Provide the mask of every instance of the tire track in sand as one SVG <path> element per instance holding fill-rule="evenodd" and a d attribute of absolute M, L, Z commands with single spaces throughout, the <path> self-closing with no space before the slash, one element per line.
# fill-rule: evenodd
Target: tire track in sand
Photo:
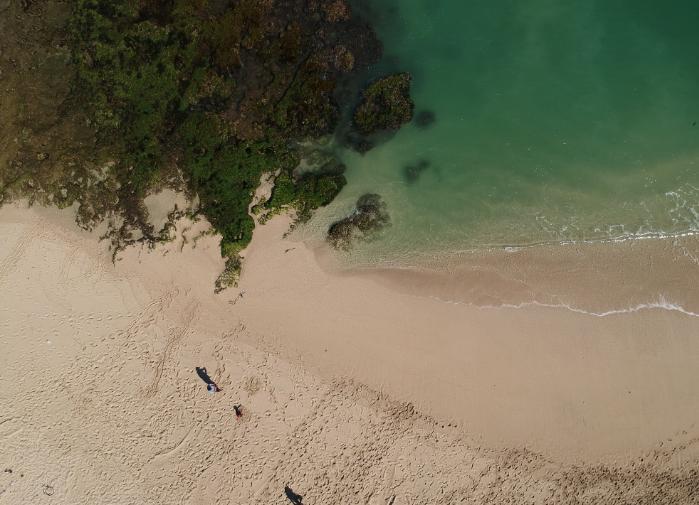
<path fill-rule="evenodd" d="M 150 385 L 144 389 L 144 396 L 151 397 L 157 393 L 161 377 L 166 363 L 170 358 L 174 349 L 183 338 L 189 331 L 192 325 L 196 322 L 198 316 L 199 302 L 190 302 L 184 312 L 182 320 L 182 325 L 175 328 L 167 338 L 162 352 L 156 364 L 154 377 Z"/>
<path fill-rule="evenodd" d="M 39 227 L 37 224 L 24 231 L 10 251 L 11 252 L 0 261 L 0 284 L 4 281 L 5 277 L 15 269 L 30 245 L 36 237 L 39 231 Z"/>

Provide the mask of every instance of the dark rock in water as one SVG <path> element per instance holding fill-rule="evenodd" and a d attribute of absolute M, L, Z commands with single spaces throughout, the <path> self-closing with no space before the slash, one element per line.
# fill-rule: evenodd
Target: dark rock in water
<path fill-rule="evenodd" d="M 422 110 L 416 115 L 415 120 L 415 124 L 420 128 L 427 128 L 431 126 L 436 120 L 436 116 L 434 112 L 429 110 Z"/>
<path fill-rule="evenodd" d="M 349 250 L 356 240 L 370 240 L 371 236 L 389 224 L 390 220 L 385 203 L 378 194 L 368 193 L 360 197 L 357 201 L 355 210 L 348 216 L 332 224 L 328 230 L 327 239 L 334 248 Z"/>
<path fill-rule="evenodd" d="M 404 176 L 408 183 L 412 183 L 416 182 L 419 178 L 422 172 L 430 166 L 430 160 L 420 160 L 415 164 L 406 165 L 404 168 Z"/>
<path fill-rule="evenodd" d="M 362 154 L 366 153 L 377 145 L 387 141 L 393 136 L 402 125 L 411 121 L 413 117 L 414 104 L 410 96 L 410 84 L 413 76 L 405 72 L 388 75 L 372 81 L 362 92 L 359 103 L 354 110 L 351 123 L 347 131 L 342 132 L 339 137 L 344 145 Z"/>
<path fill-rule="evenodd" d="M 355 129 L 361 134 L 365 136 L 384 130 L 395 130 L 412 119 L 414 106 L 410 94 L 411 75 L 405 72 L 389 75 L 375 80 L 364 89 L 361 100 L 354 113 L 353 120 Z"/>
<path fill-rule="evenodd" d="M 342 175 L 346 169 L 346 165 L 336 158 L 331 158 L 318 169 L 316 173 L 323 175 L 331 175 L 335 176 Z"/>
<path fill-rule="evenodd" d="M 344 173 L 346 167 L 332 150 L 325 147 L 313 146 L 304 146 L 298 149 L 300 159 L 300 163 L 294 170 L 294 176 L 297 180 L 305 173 L 309 172 L 324 175 L 340 175 Z"/>
<path fill-rule="evenodd" d="M 365 136 L 362 135 L 355 131 L 349 131 L 343 138 L 345 145 L 353 149 L 363 155 L 374 147 L 374 142 Z"/>

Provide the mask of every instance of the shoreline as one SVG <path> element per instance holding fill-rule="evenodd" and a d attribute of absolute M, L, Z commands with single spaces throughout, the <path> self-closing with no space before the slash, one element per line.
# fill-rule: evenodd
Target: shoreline
<path fill-rule="evenodd" d="M 499 446 L 523 446 L 568 460 L 572 454 L 588 460 L 614 458 L 623 453 L 640 454 L 661 439 L 663 419 L 671 411 L 678 413 L 674 430 L 679 431 L 693 423 L 692 410 L 699 407 L 699 395 L 691 386 L 691 368 L 699 362 L 699 344 L 690 340 L 699 330 L 699 319 L 678 312 L 652 309 L 597 317 L 538 301 L 526 301 L 521 308 L 483 306 L 483 300 L 544 293 L 541 289 L 523 288 L 521 280 L 505 278 L 493 265 L 501 266 L 500 257 L 490 263 L 490 269 L 484 277 L 482 264 L 476 269 L 478 289 L 461 284 L 467 277 L 460 271 L 419 273 L 381 269 L 374 271 L 336 271 L 325 247 L 310 247 L 289 237 L 283 250 L 296 247 L 282 258 L 274 252 L 285 225 L 279 221 L 262 228 L 249 251 L 240 286 L 247 294 L 258 292 L 273 306 L 280 307 L 285 324 L 258 323 L 256 332 L 278 334 L 277 340 L 289 347 L 288 356 L 299 355 L 323 374 L 352 373 L 368 383 L 441 418 L 465 422 L 491 441 L 499 439 Z M 661 401 L 663 387 L 680 388 L 693 406 L 666 403 L 666 413 L 650 409 L 648 422 L 623 418 L 624 409 L 637 409 Z M 642 398 L 630 401 L 617 385 L 626 381 L 640 387 Z M 453 292 L 479 302 L 450 303 L 435 299 L 437 293 Z M 648 374 L 667 375 L 667 385 L 647 378 L 639 381 L 645 367 L 657 368 Z M 254 308 L 245 316 L 251 325 L 264 319 L 259 308 Z M 672 347 L 687 346 L 682 353 L 662 355 L 662 342 Z M 518 427 L 502 419 L 516 411 L 526 427 Z M 565 372 L 569 366 L 571 374 L 559 378 L 562 387 L 552 384 L 554 370 Z M 600 417 L 599 426 L 591 429 L 585 416 Z M 504 390 L 493 398 L 487 397 L 494 383 Z M 335 346 L 331 357 L 314 349 Z M 521 268 L 522 261 L 509 264 L 509 274 Z M 334 335 L 341 343 L 330 342 L 318 335 Z M 529 371 L 526 360 L 542 368 L 538 371 Z M 615 402 L 627 405 L 613 415 Z M 630 436 L 629 429 L 628 420 L 639 432 Z M 480 413 L 474 414 L 468 405 L 479 405 Z M 341 323 L 339 327 L 326 321 L 334 317 Z M 626 292 L 634 292 L 639 287 L 626 285 Z M 549 429 L 559 432 L 546 441 Z M 520 284 L 514 294 L 507 292 L 515 284 Z M 537 334 L 542 327 L 548 329 L 548 335 Z M 648 363 L 633 362 L 641 358 L 650 358 Z M 479 364 L 476 354 L 482 354 L 484 362 Z M 322 321 L 311 321 L 317 312 Z M 362 363 L 371 354 L 371 365 Z M 692 294 L 691 276 L 687 292 Z"/>
<path fill-rule="evenodd" d="M 651 240 L 542 245 L 515 249 L 489 249 L 448 253 L 438 258 L 426 259 L 422 265 L 400 266 L 353 267 L 320 253 L 318 258 L 326 270 L 373 278 L 400 291 L 423 295 L 447 303 L 459 304 L 488 309 L 507 308 L 515 309 L 530 307 L 559 308 L 586 315 L 602 317 L 648 310 L 665 310 L 695 317 L 699 316 L 699 294 L 694 287 L 699 283 L 699 236 L 689 236 Z M 315 245 L 316 250 L 322 250 L 321 246 Z"/>
<path fill-rule="evenodd" d="M 0 285 L 13 294 L 0 308 L 0 341 L 3 349 L 0 403 L 10 406 L 0 416 L 0 447 L 4 465 L 17 471 L 2 476 L 0 502 L 38 495 L 45 483 L 67 502 L 84 503 L 97 492 L 117 503 L 143 502 L 155 485 L 160 498 L 178 496 L 187 503 L 234 495 L 248 503 L 284 503 L 278 494 L 287 484 L 320 504 L 360 494 L 367 504 L 382 505 L 392 498 L 403 505 L 419 499 L 445 504 L 464 496 L 496 504 L 539 497 L 535 503 L 562 502 L 573 494 L 590 504 L 601 496 L 637 497 L 663 489 L 680 491 L 657 502 L 670 504 L 679 496 L 693 497 L 699 460 L 698 393 L 693 381 L 699 359 L 698 320 L 680 314 L 651 311 L 597 318 L 551 308 L 489 309 L 451 305 L 401 291 L 374 276 L 328 272 L 320 251 L 283 236 L 289 221 L 282 215 L 257 228 L 248 251 L 239 288 L 213 295 L 213 284 L 223 265 L 216 235 L 191 240 L 206 224 L 191 225 L 186 243 L 181 238 L 153 249 L 130 247 L 113 264 L 104 242 L 74 226 L 69 211 L 8 205 L 0 209 L 0 228 L 7 240 L 0 247 Z M 223 391 L 209 397 L 192 371 L 194 366 L 206 366 Z M 247 417 L 239 424 L 228 410 L 240 402 Z M 493 478 L 509 484 L 493 492 Z M 32 380 L 14 382 L 19 374 Z M 343 475 L 355 483 L 347 488 Z"/>

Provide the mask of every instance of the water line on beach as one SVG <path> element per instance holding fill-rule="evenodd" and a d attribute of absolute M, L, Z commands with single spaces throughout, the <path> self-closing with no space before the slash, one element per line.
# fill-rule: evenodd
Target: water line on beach
<path fill-rule="evenodd" d="M 429 295 L 428 298 L 444 303 L 456 305 L 465 305 L 480 309 L 523 309 L 529 307 L 537 307 L 563 309 L 576 313 L 597 317 L 605 317 L 633 313 L 648 310 L 665 310 L 673 312 L 678 312 L 691 317 L 699 317 L 699 313 L 688 310 L 680 305 L 668 302 L 662 295 L 657 302 L 641 303 L 631 307 L 620 309 L 616 309 L 600 312 L 590 311 L 564 303 L 548 303 L 536 301 L 523 302 L 518 304 L 504 303 L 500 305 L 480 305 L 472 302 L 468 302 L 444 299 L 434 295 Z"/>

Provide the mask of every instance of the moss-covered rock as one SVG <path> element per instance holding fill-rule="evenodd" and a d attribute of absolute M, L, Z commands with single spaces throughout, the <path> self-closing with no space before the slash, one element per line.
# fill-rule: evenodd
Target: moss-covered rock
<path fill-rule="evenodd" d="M 346 184 L 346 179 L 343 174 L 344 166 L 329 162 L 320 171 L 307 172 L 296 177 L 292 171 L 283 171 L 276 177 L 270 198 L 264 205 L 268 211 L 275 211 L 289 206 L 295 210 L 299 221 L 307 221 L 311 216 L 312 212 L 318 208 L 329 204 Z"/>
<path fill-rule="evenodd" d="M 349 250 L 357 240 L 371 240 L 376 233 L 390 224 L 390 217 L 385 203 L 378 194 L 369 193 L 361 196 L 357 201 L 354 211 L 348 216 L 332 224 L 329 228 L 327 234 L 327 240 L 336 249 Z"/>
<path fill-rule="evenodd" d="M 362 93 L 361 100 L 354 113 L 353 120 L 355 129 L 362 135 L 366 136 L 384 130 L 396 130 L 402 125 L 411 121 L 413 114 L 414 104 L 410 96 L 410 89 L 411 77 L 409 73 L 397 73 L 376 80 L 369 84 Z"/>

